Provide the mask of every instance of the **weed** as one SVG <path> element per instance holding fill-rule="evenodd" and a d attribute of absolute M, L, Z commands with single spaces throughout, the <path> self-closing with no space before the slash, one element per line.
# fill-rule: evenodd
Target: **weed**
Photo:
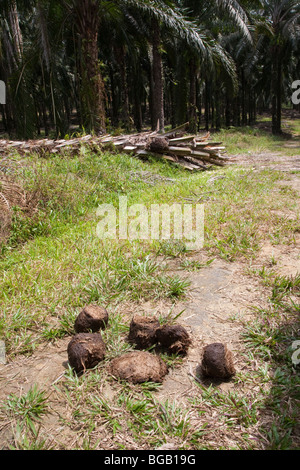
<path fill-rule="evenodd" d="M 157 255 L 163 255 L 167 257 L 171 257 L 176 258 L 181 255 L 185 253 L 186 253 L 187 249 L 185 244 L 183 241 L 177 240 L 179 241 L 171 240 L 164 240 L 164 241 L 158 243 Z"/>
<path fill-rule="evenodd" d="M 211 265 L 214 260 L 215 259 L 212 259 L 204 263 L 202 263 L 196 260 L 183 259 L 181 262 L 181 266 L 184 270 L 191 271 L 197 271 L 209 266 Z"/>
<path fill-rule="evenodd" d="M 219 408 L 223 411 L 220 414 L 227 425 L 231 426 L 239 424 L 248 427 L 257 423 L 258 418 L 257 411 L 261 403 L 254 395 L 245 396 L 243 395 L 239 395 L 235 392 L 224 393 L 220 390 L 216 389 L 211 385 L 207 388 L 197 384 L 201 390 L 201 398 L 196 398 L 193 402 L 194 405 L 206 406 L 215 408 Z"/>
<path fill-rule="evenodd" d="M 14 443 L 9 446 L 10 450 L 24 450 L 29 451 L 48 450 L 53 450 L 51 443 L 47 442 L 47 437 L 40 437 L 40 427 L 36 428 L 35 424 L 31 422 L 30 429 L 22 423 L 17 423 L 13 432 L 14 436 Z"/>
<path fill-rule="evenodd" d="M 47 401 L 47 397 L 45 391 L 39 390 L 35 384 L 27 393 L 21 396 L 18 396 L 14 394 L 9 395 L 4 406 L 4 408 L 9 415 L 14 417 L 19 421 L 24 421 L 27 427 L 31 429 L 36 436 L 36 429 L 33 422 L 40 422 L 43 416 L 49 412 Z"/>

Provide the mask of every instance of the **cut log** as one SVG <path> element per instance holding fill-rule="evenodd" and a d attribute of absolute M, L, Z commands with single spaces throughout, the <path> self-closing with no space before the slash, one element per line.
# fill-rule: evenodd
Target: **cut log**
<path fill-rule="evenodd" d="M 162 155 L 162 158 L 171 162 L 178 163 L 178 159 L 175 158 L 175 157 L 168 155 Z"/>
<path fill-rule="evenodd" d="M 216 166 L 224 167 L 225 166 L 225 162 L 223 161 L 218 160 L 214 159 L 213 160 L 212 158 L 208 161 L 212 164 Z"/>
<path fill-rule="evenodd" d="M 205 151 L 211 154 L 217 154 L 221 152 L 223 150 L 224 152 L 225 147 L 208 147 L 208 146 L 204 148 L 204 152 Z"/>
<path fill-rule="evenodd" d="M 135 146 L 125 146 L 122 151 L 128 154 L 133 153 L 137 150 L 137 147 Z"/>
<path fill-rule="evenodd" d="M 179 159 L 177 162 L 178 164 L 184 168 L 189 170 L 192 171 L 196 170 L 200 171 L 203 166 L 201 165 L 192 163 L 184 159 Z"/>
<path fill-rule="evenodd" d="M 210 132 L 206 133 L 205 135 L 201 136 L 195 136 L 195 140 L 198 141 L 205 141 L 209 139 L 210 137 Z"/>
<path fill-rule="evenodd" d="M 195 165 L 199 171 L 201 168 L 207 170 L 208 166 L 207 167 L 207 163 L 203 162 L 200 163 L 200 161 L 191 157 L 187 156 L 186 158 L 185 156 L 185 160 L 193 165 Z"/>
<path fill-rule="evenodd" d="M 187 135 L 182 137 L 169 139 L 169 143 L 172 144 L 176 145 L 177 144 L 192 141 L 196 138 L 195 137 L 194 135 Z"/>
<path fill-rule="evenodd" d="M 205 159 L 202 157 L 206 157 L 210 158 L 210 154 L 203 151 L 192 151 L 191 154 L 194 158 L 203 159 Z"/>
<path fill-rule="evenodd" d="M 175 147 L 171 146 L 170 148 L 169 146 L 169 152 L 172 154 L 180 156 L 188 155 L 192 153 L 192 150 L 188 147 Z"/>
<path fill-rule="evenodd" d="M 192 152 L 192 157 L 198 159 L 214 164 L 214 165 L 223 166 L 225 165 L 225 163 L 224 159 L 220 159 L 218 155 L 205 154 L 204 152 Z"/>
<path fill-rule="evenodd" d="M 204 142 L 200 141 L 196 141 L 196 143 L 195 141 L 196 147 L 207 147 L 205 146 L 212 147 L 217 146 L 222 144 L 222 142 L 216 142 L 202 141 Z"/>

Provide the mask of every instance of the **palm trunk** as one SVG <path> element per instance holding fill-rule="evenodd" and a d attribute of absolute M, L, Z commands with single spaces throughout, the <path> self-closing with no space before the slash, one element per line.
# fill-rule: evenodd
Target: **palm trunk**
<path fill-rule="evenodd" d="M 215 125 L 216 131 L 220 131 L 221 127 L 221 116 L 220 97 L 220 91 L 218 87 L 219 86 L 216 86 L 215 95 L 215 114 L 216 112 Z"/>
<path fill-rule="evenodd" d="M 152 68 L 153 78 L 153 100 L 152 104 L 153 122 L 156 129 L 157 126 L 159 131 L 164 131 L 164 99 L 163 76 L 163 69 L 162 58 L 160 48 L 160 27 L 158 22 L 155 18 L 152 21 L 152 34 L 153 32 L 152 41 L 152 50 L 153 58 Z"/>
<path fill-rule="evenodd" d="M 272 50 L 272 79 L 271 83 L 272 103 L 272 133 L 276 135 L 277 134 L 281 133 L 281 117 L 282 95 L 281 91 L 282 85 L 282 68 L 279 56 L 280 56 L 280 51 L 278 46 L 274 46 Z"/>
<path fill-rule="evenodd" d="M 282 133 L 281 124 L 282 102 L 282 68 L 280 58 L 278 58 L 277 65 L 277 88 L 276 92 L 277 98 L 277 133 Z"/>
<path fill-rule="evenodd" d="M 242 70 L 241 75 L 241 101 L 242 119 L 242 126 L 246 126 L 247 124 L 247 120 L 246 101 L 246 82 L 243 68 Z"/>
<path fill-rule="evenodd" d="M 170 90 L 171 108 L 171 127 L 174 128 L 176 127 L 176 97 L 174 81 L 172 80 L 170 84 Z"/>
<path fill-rule="evenodd" d="M 229 128 L 231 124 L 231 112 L 232 102 L 230 99 L 228 95 L 228 93 L 226 93 L 225 104 L 225 124 L 227 128 Z"/>
<path fill-rule="evenodd" d="M 129 101 L 128 91 L 127 76 L 126 69 L 125 52 L 125 48 L 122 44 L 121 46 L 115 45 L 114 49 L 120 72 L 120 81 L 121 89 L 120 93 L 121 97 L 121 120 L 124 127 L 126 131 L 129 131 L 131 126 L 130 125 Z"/>
<path fill-rule="evenodd" d="M 22 57 L 23 51 L 23 42 L 22 35 L 19 22 L 19 17 L 16 2 L 15 0 L 11 1 L 11 5 L 9 13 L 9 19 L 13 37 L 13 41 L 15 53 L 15 55 L 18 61 L 20 61 Z"/>
<path fill-rule="evenodd" d="M 202 114 L 202 96 L 199 89 L 199 81 L 197 81 L 196 88 L 196 102 L 198 113 L 198 119 L 197 132 L 199 132 L 201 126 Z"/>
<path fill-rule="evenodd" d="M 207 78 L 205 81 L 205 128 L 207 132 L 209 129 L 209 86 Z"/>
<path fill-rule="evenodd" d="M 76 5 L 76 25 L 80 40 L 81 51 L 80 64 L 80 86 L 82 123 L 87 131 L 94 131 L 97 133 L 104 133 L 106 126 L 105 120 L 106 116 L 105 111 L 105 99 L 104 84 L 100 69 L 100 64 L 98 54 L 99 9 L 99 4 L 98 0 L 77 0 Z"/>
<path fill-rule="evenodd" d="M 194 58 L 191 58 L 190 61 L 189 65 L 190 75 L 190 82 L 189 105 L 189 113 L 188 111 L 189 119 L 189 130 L 190 132 L 195 134 L 197 131 L 197 94 L 196 96 L 197 88 L 197 71 L 196 62 Z"/>
<path fill-rule="evenodd" d="M 114 127 L 118 127 L 119 123 L 118 102 L 114 75 L 114 71 L 111 67 L 109 72 L 110 76 L 110 95 L 109 104 L 110 112 L 111 122 Z"/>
<path fill-rule="evenodd" d="M 142 130 L 143 119 L 142 118 L 142 111 L 141 102 L 140 98 L 138 94 L 135 94 L 134 97 L 134 118 L 135 126 L 138 132 L 141 132 Z"/>

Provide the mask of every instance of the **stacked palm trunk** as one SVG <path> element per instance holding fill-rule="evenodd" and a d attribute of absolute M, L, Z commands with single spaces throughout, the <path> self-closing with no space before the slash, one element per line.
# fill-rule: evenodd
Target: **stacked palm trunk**
<path fill-rule="evenodd" d="M 210 142 L 210 133 L 203 135 L 193 135 L 185 133 L 186 123 L 185 125 L 165 133 L 160 134 L 156 132 L 148 132 L 132 135 L 116 137 L 106 136 L 102 141 L 102 145 L 111 145 L 115 150 L 125 152 L 142 158 L 146 158 L 150 155 L 161 158 L 180 165 L 191 171 L 209 169 L 211 165 L 224 166 L 228 159 L 225 155 L 226 149 L 222 146 L 222 142 Z"/>
<path fill-rule="evenodd" d="M 188 123 L 164 133 L 150 132 L 117 136 L 108 135 L 102 136 L 95 136 L 89 135 L 68 140 L 53 140 L 47 139 L 23 142 L 0 140 L 0 157 L 9 154 L 13 151 L 24 154 L 29 153 L 36 152 L 40 154 L 51 153 L 60 153 L 68 150 L 76 154 L 82 146 L 88 146 L 92 148 L 108 149 L 117 153 L 126 153 L 139 158 L 146 158 L 150 156 L 158 157 L 177 164 L 191 171 L 209 169 L 211 165 L 224 166 L 227 160 L 225 147 L 222 146 L 222 142 L 214 142 L 210 141 L 210 133 L 203 135 L 197 135 L 185 134 Z"/>

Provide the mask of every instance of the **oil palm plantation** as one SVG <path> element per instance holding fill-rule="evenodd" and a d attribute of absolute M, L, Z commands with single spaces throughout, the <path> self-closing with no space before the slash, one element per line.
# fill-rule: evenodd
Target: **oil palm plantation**
<path fill-rule="evenodd" d="M 201 37 L 192 23 L 188 22 L 180 12 L 170 2 L 138 0 L 112 1 L 103 2 L 99 0 L 67 0 L 62 3 L 51 0 L 33 0 L 26 3 L 15 0 L 5 0 L 4 18 L 2 24 L 6 23 L 5 16 L 7 11 L 13 12 L 18 24 L 20 16 L 24 22 L 24 29 L 28 30 L 26 12 L 31 9 L 31 14 L 36 21 L 34 28 L 42 30 L 41 41 L 39 50 L 46 60 L 47 68 L 50 64 L 50 58 L 53 51 L 50 47 L 51 43 L 49 39 L 49 25 L 55 23 L 61 26 L 60 31 L 67 30 L 67 34 L 71 32 L 64 17 L 66 13 L 69 21 L 71 19 L 74 45 L 76 52 L 76 66 L 79 78 L 79 92 L 81 107 L 80 106 L 82 124 L 86 130 L 93 130 L 98 133 L 105 132 L 106 125 L 105 102 L 105 88 L 99 60 L 99 44 L 101 44 L 101 19 L 107 14 L 118 15 L 125 6 L 149 19 L 155 27 L 155 32 L 152 36 L 153 60 L 153 72 L 155 88 L 154 93 L 156 102 L 162 90 L 161 76 L 159 68 L 161 60 L 157 38 L 159 34 L 159 23 L 163 23 L 167 27 L 198 47 L 201 52 L 206 51 Z M 29 69 L 26 59 L 19 50 L 23 67 L 15 69 L 20 77 L 24 78 L 24 71 Z M 157 104 L 154 108 L 160 121 L 160 127 L 163 127 L 163 118 Z M 58 121 L 57 108 L 53 100 L 53 110 L 54 119 Z M 60 44 L 67 44 L 68 38 L 60 38 Z M 11 38 L 18 37 L 12 31 Z M 28 39 L 32 39 L 33 31 L 29 35 Z M 16 26 L 12 23 L 12 28 Z M 32 60 L 28 60 L 32 65 Z M 22 121 L 27 122 L 27 118 Z M 51 19 L 50 15 L 54 15 Z"/>
<path fill-rule="evenodd" d="M 230 102 L 237 103 L 250 84 L 249 102 L 253 99 L 252 91 L 263 97 L 265 102 L 273 105 L 273 132 L 280 132 L 280 123 L 283 81 L 288 79 L 296 68 L 299 51 L 299 4 L 294 0 L 216 0 L 209 2 L 196 0 L 75 0 L 2 0 L 0 7 L 0 78 L 8 84 L 8 104 L 1 108 L 5 129 L 18 137 L 29 138 L 43 131 L 63 135 L 75 126 L 100 134 L 106 132 L 108 125 L 121 125 L 128 131 L 133 124 L 140 130 L 144 122 L 160 129 L 170 123 L 175 124 L 189 118 L 193 132 L 197 127 L 197 110 L 205 101 L 208 128 L 210 109 L 213 115 L 212 121 L 219 127 L 225 101 L 230 109 Z M 241 99 L 244 117 L 246 101 Z M 235 99 L 234 94 L 238 88 L 242 89 Z"/>

